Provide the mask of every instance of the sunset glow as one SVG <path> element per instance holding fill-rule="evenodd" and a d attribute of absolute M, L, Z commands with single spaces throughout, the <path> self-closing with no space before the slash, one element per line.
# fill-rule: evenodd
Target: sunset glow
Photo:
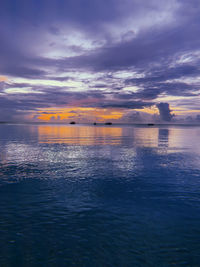
<path fill-rule="evenodd" d="M 7 77 L 3 76 L 0 76 L 0 82 L 4 82 L 8 80 Z"/>
<path fill-rule="evenodd" d="M 33 115 L 38 117 L 36 118 L 43 121 L 51 121 L 55 120 L 59 121 L 72 120 L 76 120 L 76 119 L 80 120 L 84 119 L 89 122 L 95 121 L 98 122 L 103 122 L 109 120 L 116 120 L 121 119 L 124 113 L 122 110 L 117 111 L 112 109 L 107 109 L 89 108 L 75 107 L 73 108 L 65 108 L 57 110 L 58 109 L 51 109 L 43 111 L 38 111 L 37 115 Z"/>
<path fill-rule="evenodd" d="M 52 0 L 41 5 L 38 1 L 31 1 L 31 5 L 20 0 L 16 6 L 11 0 L 3 1 L 0 10 L 0 74 L 0 121 L 22 122 L 51 122 L 62 123 L 74 120 L 80 123 L 112 121 L 122 123 L 144 123 L 148 122 L 163 123 L 200 123 L 199 66 L 200 54 L 199 45 L 198 8 L 192 4 L 175 0 L 159 1 L 151 0 L 147 3 L 142 1 L 117 0 L 115 4 L 109 0 L 106 5 L 96 0 L 92 1 L 85 0 L 86 9 L 82 10 L 82 2 L 69 0 L 68 1 Z"/>
<path fill-rule="evenodd" d="M 0 267 L 64 266 L 69 267 L 136 267 L 199 266 L 200 244 L 199 234 L 200 210 L 200 16 L 200 0 L 0 0 L 0 202 L 0 234 Z"/>
<path fill-rule="evenodd" d="M 39 140 L 40 143 L 61 143 L 81 145 L 86 145 L 109 144 L 116 145 L 120 144 L 120 139 L 122 135 L 122 128 L 118 128 L 114 127 L 110 128 L 104 127 L 96 127 L 98 128 L 90 127 L 84 127 L 58 126 L 50 126 L 47 125 L 43 126 L 38 126 L 38 130 Z"/>

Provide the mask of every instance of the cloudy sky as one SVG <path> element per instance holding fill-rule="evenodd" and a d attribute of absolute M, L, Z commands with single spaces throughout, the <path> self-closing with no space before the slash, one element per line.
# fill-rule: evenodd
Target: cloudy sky
<path fill-rule="evenodd" d="M 200 5 L 198 0 L 62 0 L 1 0 L 0 17 L 0 121 L 66 121 L 75 120 L 80 122 L 99 121 L 113 121 L 132 122 L 156 120 L 170 121 L 177 120 L 200 120 L 200 86 Z"/>

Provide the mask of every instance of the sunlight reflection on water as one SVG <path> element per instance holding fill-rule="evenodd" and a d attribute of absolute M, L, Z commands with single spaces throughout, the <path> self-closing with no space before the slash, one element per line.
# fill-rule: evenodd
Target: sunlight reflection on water
<path fill-rule="evenodd" d="M 39 261 L 44 266 L 100 266 L 131 266 L 198 266 L 200 251 L 199 232 L 200 210 L 200 127 L 154 127 L 57 125 L 0 125 L 0 213 L 1 217 L 0 226 L 0 266 L 20 266 L 37 266 Z"/>
<path fill-rule="evenodd" d="M 85 145 L 106 144 L 110 144 L 114 145 L 119 144 L 122 136 L 122 128 L 112 127 L 99 127 L 77 126 L 54 126 L 56 125 L 51 126 L 47 125 L 48 126 L 39 126 L 38 129 L 39 141 L 42 143 L 63 143 L 81 145 Z"/>

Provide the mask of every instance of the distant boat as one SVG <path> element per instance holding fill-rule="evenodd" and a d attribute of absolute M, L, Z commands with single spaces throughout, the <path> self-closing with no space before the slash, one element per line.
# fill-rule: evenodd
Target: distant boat
<path fill-rule="evenodd" d="M 156 124 L 152 123 L 149 123 L 146 125 L 150 126 L 154 126 Z"/>
<path fill-rule="evenodd" d="M 77 123 L 73 121 L 71 122 L 69 123 L 71 124 L 75 124 Z"/>
<path fill-rule="evenodd" d="M 105 125 L 112 125 L 112 122 L 106 122 Z"/>
<path fill-rule="evenodd" d="M 93 125 L 97 125 L 96 121 L 95 123 L 94 121 Z"/>

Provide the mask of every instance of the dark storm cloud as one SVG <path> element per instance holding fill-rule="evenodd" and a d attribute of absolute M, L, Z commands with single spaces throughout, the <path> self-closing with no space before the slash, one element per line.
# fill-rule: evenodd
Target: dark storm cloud
<path fill-rule="evenodd" d="M 122 99 L 136 99 L 153 100 L 157 98 L 159 96 L 163 95 L 163 94 L 171 96 L 182 96 L 186 97 L 199 96 L 198 90 L 200 89 L 200 85 L 191 85 L 186 83 L 180 82 L 172 82 L 160 83 L 162 82 L 157 83 L 150 81 L 148 83 L 140 84 L 141 89 L 137 92 L 128 93 L 128 94 L 123 93 L 115 94 L 117 98 Z"/>
<path fill-rule="evenodd" d="M 144 86 L 142 86 L 143 90 L 142 88 L 139 92 L 133 94 L 132 96 L 139 98 L 146 99 L 155 99 L 162 94 L 168 95 L 171 96 L 182 96 L 187 97 L 192 96 L 196 96 L 200 95 L 196 92 L 196 93 L 194 92 L 200 90 L 200 86 L 198 85 L 191 85 L 186 83 L 180 82 L 176 82 L 156 83 L 150 82 Z"/>
<path fill-rule="evenodd" d="M 181 25 L 177 24 L 169 25 L 143 30 L 129 41 L 124 41 L 98 50 L 93 53 L 69 59 L 59 62 L 64 67 L 91 67 L 95 69 L 117 69 L 129 66 L 143 66 L 147 63 L 151 63 L 157 60 L 165 62 L 176 52 L 197 48 L 199 44 L 199 38 L 196 33 L 199 33 L 199 25 L 194 23 L 195 18 L 187 17 L 183 20 L 181 11 L 177 15 L 182 21 Z M 72 25 L 77 24 L 80 29 L 86 26 L 91 28 L 91 32 L 97 31 L 96 26 L 97 24 L 101 26 L 103 32 L 105 32 L 103 25 L 107 22 L 118 22 L 129 16 L 137 17 L 156 8 L 159 10 L 160 5 L 165 6 L 163 1 L 152 1 L 148 4 L 144 1 L 106 1 L 106 4 L 99 0 L 88 0 L 83 3 L 83 1 L 49 1 L 48 2 L 28 1 L 6 1 L 1 2 L 1 9 L 2 19 L 10 17 L 9 23 L 11 28 L 18 33 L 18 31 L 26 31 L 28 26 L 22 21 L 27 21 L 30 27 L 36 27 L 37 22 L 42 25 L 51 21 L 55 21 L 64 20 Z M 20 34 L 15 34 L 7 37 L 14 40 L 20 48 L 19 41 Z M 59 28 L 50 25 L 47 29 L 54 33 L 59 34 Z M 20 22 L 15 24 L 10 22 L 19 20 Z M 22 47 L 26 51 L 31 47 Z M 188 20 L 193 24 L 188 26 Z M 1 44 L 5 51 L 5 45 Z"/>
<path fill-rule="evenodd" d="M 174 115 L 172 114 L 171 113 L 171 109 L 170 111 L 169 104 L 167 103 L 161 103 L 157 104 L 157 105 L 159 112 L 161 120 L 165 121 L 169 121 L 168 122 L 172 120 L 170 119 L 172 119 Z"/>
<path fill-rule="evenodd" d="M 198 65 L 184 64 L 174 67 L 171 68 L 167 66 L 166 67 L 162 65 L 159 69 L 153 68 L 148 72 L 147 72 L 145 77 L 143 78 L 139 78 L 127 79 L 126 82 L 127 84 L 132 83 L 130 84 L 142 85 L 155 82 L 161 82 L 172 79 L 176 79 L 184 77 L 194 77 L 199 75 L 200 73 L 200 69 Z M 199 64 L 199 62 L 195 62 L 198 64 Z"/>
<path fill-rule="evenodd" d="M 60 20 L 67 25 L 73 26 L 79 29 L 97 36 L 100 34 L 107 36 L 105 24 L 113 23 L 119 23 L 129 16 L 136 19 L 146 13 L 150 13 L 156 9 L 158 11 L 165 5 L 164 1 L 150 1 L 148 5 L 145 1 L 121 1 L 107 0 L 106 2 L 98 0 L 76 1 L 50 1 L 41 3 L 37 1 L 5 1 L 1 2 L 1 8 L 0 15 L 2 21 L 6 26 L 6 30 L 2 32 L 5 43 L 1 43 L 1 47 L 0 51 L 5 50 L 7 51 L 6 55 L 10 54 L 15 62 L 17 58 L 24 62 L 18 63 L 23 64 L 30 63 L 26 61 L 31 61 L 31 50 L 36 40 L 29 41 L 27 32 L 31 30 L 34 32 L 38 30 L 38 39 L 42 34 L 43 27 L 54 22 L 58 23 Z M 80 67 L 87 68 L 92 68 L 96 70 L 103 69 L 113 69 L 131 66 L 150 59 L 160 53 L 160 47 L 168 39 L 174 36 L 166 36 L 166 31 L 160 35 L 159 29 L 155 31 L 145 31 L 139 35 L 136 39 L 129 41 L 123 41 L 116 45 L 111 45 L 93 53 L 61 61 L 57 63 L 65 69 L 71 67 L 75 68 Z M 58 34 L 60 29 L 54 26 L 48 26 L 48 31 Z M 157 39 L 159 49 L 156 53 L 154 47 Z M 41 65 L 46 62 L 46 59 L 41 60 L 37 63 Z M 29 58 L 25 58 L 27 51 Z M 182 36 L 177 36 L 175 41 Z M 109 35 L 107 39 L 112 38 Z M 26 66 L 21 65 L 21 68 Z"/>
<path fill-rule="evenodd" d="M 103 103 L 99 103 L 95 105 L 98 107 L 107 108 L 117 108 L 134 109 L 143 109 L 145 107 L 149 107 L 153 105 L 155 103 L 151 102 L 135 101 L 119 101 L 121 102 L 114 100 L 110 100 L 112 101 L 104 101 Z"/>
<path fill-rule="evenodd" d="M 164 28 L 160 27 L 153 29 L 144 31 L 140 33 L 134 38 L 127 42 L 122 42 L 106 47 L 104 47 L 92 53 L 79 56 L 60 61 L 59 64 L 64 68 L 72 68 L 73 66 L 77 68 L 85 68 L 92 69 L 96 71 L 106 71 L 123 70 L 129 67 L 133 67 L 137 70 L 149 70 L 151 73 L 151 68 L 158 64 L 167 68 L 169 68 L 170 64 L 181 54 L 193 50 L 198 49 L 200 44 L 199 27 L 195 26 L 191 29 L 188 25 L 184 25 L 172 26 Z M 195 75 L 199 74 L 199 68 L 196 66 L 184 65 L 182 66 L 177 66 L 174 68 L 168 69 L 168 73 L 152 77 L 154 81 L 176 78 L 186 75 Z"/>
<path fill-rule="evenodd" d="M 68 106 L 73 102 L 75 106 L 77 101 L 81 100 L 85 100 L 85 105 L 83 101 L 83 105 L 87 106 L 87 101 L 90 99 L 95 99 L 101 101 L 106 97 L 100 92 L 95 91 L 83 92 L 67 92 L 63 90 L 67 88 L 51 87 L 41 87 L 40 89 L 43 93 L 23 93 L 17 94 L 19 93 L 5 94 L 0 97 L 0 105 L 1 109 L 5 109 L 10 108 L 13 110 L 33 110 L 41 108 L 46 108 L 57 105 L 61 107 L 62 106 Z M 22 88 L 27 86 L 25 84 L 21 84 Z M 35 87 L 31 89 L 36 91 Z"/>
<path fill-rule="evenodd" d="M 22 66 L 17 65 L 17 66 L 10 65 L 3 68 L 2 69 L 0 68 L 1 73 L 4 74 L 18 77 L 29 78 L 37 78 L 42 77 L 47 73 L 45 71 L 37 69 L 34 69 Z"/>

